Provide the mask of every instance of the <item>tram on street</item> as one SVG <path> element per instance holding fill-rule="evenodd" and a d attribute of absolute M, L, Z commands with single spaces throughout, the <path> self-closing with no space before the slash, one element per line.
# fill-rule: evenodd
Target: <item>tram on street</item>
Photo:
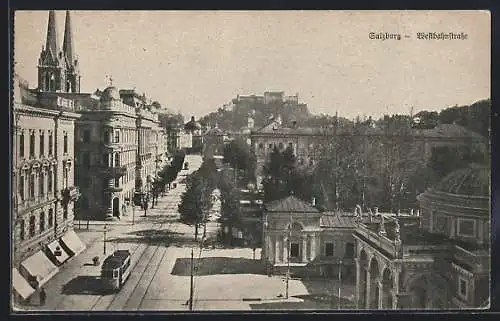
<path fill-rule="evenodd" d="M 101 277 L 103 289 L 108 290 L 114 290 L 119 291 L 128 278 L 130 274 L 131 255 L 129 250 L 116 250 L 113 254 L 109 255 L 104 261 L 101 268 Z"/>

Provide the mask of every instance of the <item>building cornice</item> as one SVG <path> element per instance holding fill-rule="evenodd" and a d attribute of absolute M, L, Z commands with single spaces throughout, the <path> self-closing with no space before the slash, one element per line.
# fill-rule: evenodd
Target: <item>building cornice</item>
<path fill-rule="evenodd" d="M 29 115 L 36 115 L 46 117 L 57 117 L 68 120 L 73 120 L 78 119 L 82 116 L 80 114 L 73 112 L 58 110 L 49 109 L 37 107 L 16 103 L 14 103 L 14 108 L 13 113 L 19 113 Z"/>

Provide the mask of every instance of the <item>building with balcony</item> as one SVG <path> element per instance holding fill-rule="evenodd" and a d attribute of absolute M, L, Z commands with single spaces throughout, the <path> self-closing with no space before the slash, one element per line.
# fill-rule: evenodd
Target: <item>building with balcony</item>
<path fill-rule="evenodd" d="M 150 192 L 153 180 L 161 168 L 159 168 L 157 160 L 159 134 L 161 133 L 161 128 L 158 121 L 158 116 L 154 109 L 144 101 L 144 105 L 136 108 L 137 151 L 136 160 L 136 176 L 135 185 L 136 191 L 145 195 Z M 127 93 L 122 93 L 122 97 L 125 101 L 132 100 L 127 97 L 130 95 L 137 99 L 137 95 L 135 92 Z"/>
<path fill-rule="evenodd" d="M 77 123 L 75 146 L 78 157 L 76 179 L 82 195 L 79 204 L 79 217 L 86 218 L 110 219 L 122 216 L 128 211 L 128 204 L 134 197 L 136 176 L 136 155 L 138 147 L 136 125 L 136 108 L 123 103 L 118 92 L 117 88 L 110 86 L 100 93 L 97 101 L 89 104 L 89 108 L 80 108 L 81 117 Z"/>
<path fill-rule="evenodd" d="M 378 222 L 359 223 L 354 234 L 356 241 L 356 276 L 358 307 L 374 309 L 456 309 L 484 307 L 489 298 L 490 278 L 490 168 L 473 165 L 451 173 L 435 186 L 418 196 L 422 215 L 405 217 L 391 216 L 382 216 Z"/>

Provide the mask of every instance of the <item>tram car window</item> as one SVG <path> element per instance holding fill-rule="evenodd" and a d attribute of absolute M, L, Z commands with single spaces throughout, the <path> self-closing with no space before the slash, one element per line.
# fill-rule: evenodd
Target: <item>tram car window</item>
<path fill-rule="evenodd" d="M 131 255 L 128 250 L 117 250 L 112 254 L 105 259 L 102 265 L 101 274 L 101 278 L 103 289 L 108 290 L 114 290 L 119 291 L 122 287 L 128 278 L 130 274 L 130 269 Z"/>

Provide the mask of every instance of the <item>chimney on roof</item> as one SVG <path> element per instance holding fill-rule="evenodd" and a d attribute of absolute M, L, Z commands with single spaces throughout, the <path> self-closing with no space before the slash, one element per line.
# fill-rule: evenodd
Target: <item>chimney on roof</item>
<path fill-rule="evenodd" d="M 311 204 L 312 206 L 316 206 L 316 198 L 314 197 L 312 197 Z"/>

